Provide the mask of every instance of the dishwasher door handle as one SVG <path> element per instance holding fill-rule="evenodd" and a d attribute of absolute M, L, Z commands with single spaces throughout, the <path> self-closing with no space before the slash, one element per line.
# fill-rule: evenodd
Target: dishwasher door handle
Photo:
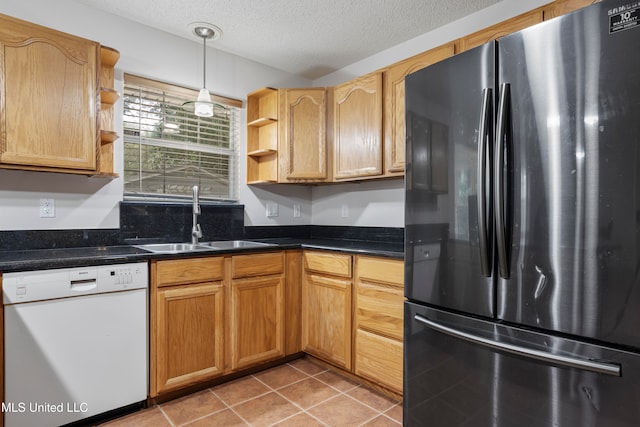
<path fill-rule="evenodd" d="M 97 290 L 97 283 L 96 279 L 89 279 L 85 280 L 70 281 L 70 289 L 72 292 L 85 293 L 91 291 Z"/>

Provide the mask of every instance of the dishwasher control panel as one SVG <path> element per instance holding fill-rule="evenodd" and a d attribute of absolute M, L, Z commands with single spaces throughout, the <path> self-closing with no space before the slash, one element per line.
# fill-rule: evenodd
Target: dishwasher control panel
<path fill-rule="evenodd" d="M 136 263 L 68 268 L 8 273 L 4 274 L 2 282 L 3 300 L 4 305 L 28 302 L 93 294 L 148 288 L 148 262 L 138 262 Z"/>

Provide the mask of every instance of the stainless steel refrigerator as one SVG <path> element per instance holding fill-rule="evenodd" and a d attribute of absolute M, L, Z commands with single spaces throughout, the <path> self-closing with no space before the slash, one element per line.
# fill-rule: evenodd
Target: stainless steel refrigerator
<path fill-rule="evenodd" d="M 640 3 L 625 0 L 602 2 L 460 54 L 409 75 L 405 80 L 407 149 L 406 192 L 404 423 L 408 426 L 571 426 L 639 426 L 640 418 Z"/>

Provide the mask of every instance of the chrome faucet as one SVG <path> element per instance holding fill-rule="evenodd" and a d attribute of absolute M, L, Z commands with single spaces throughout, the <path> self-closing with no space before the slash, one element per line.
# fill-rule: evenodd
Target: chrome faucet
<path fill-rule="evenodd" d="M 202 237 L 202 232 L 199 222 L 198 224 L 197 216 L 201 214 L 201 210 L 199 202 L 199 188 L 196 184 L 193 188 L 193 203 L 192 208 L 193 214 L 192 219 L 193 217 L 192 223 L 193 221 L 191 236 L 192 234 L 192 244 L 198 244 L 198 239 Z"/>

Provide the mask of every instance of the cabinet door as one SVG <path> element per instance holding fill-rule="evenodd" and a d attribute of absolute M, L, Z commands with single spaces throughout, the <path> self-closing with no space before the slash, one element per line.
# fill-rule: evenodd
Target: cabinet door
<path fill-rule="evenodd" d="M 351 369 L 351 281 L 306 273 L 303 284 L 303 348 L 306 352 L 337 365 L 347 370 Z"/>
<path fill-rule="evenodd" d="M 385 176 L 404 175 L 405 159 L 405 93 L 404 80 L 406 75 L 454 55 L 454 43 L 449 43 L 395 64 L 390 67 L 384 72 L 385 88 L 385 106 L 384 110 L 385 122 Z"/>
<path fill-rule="evenodd" d="M 355 79 L 334 87 L 334 179 L 338 180 L 381 175 L 383 161 L 382 128 L 382 72 L 376 72 Z"/>
<path fill-rule="evenodd" d="M 286 89 L 281 96 L 280 132 L 281 144 L 279 149 L 280 161 L 281 181 L 285 182 L 306 181 L 324 181 L 328 178 L 326 127 L 327 123 L 326 116 L 327 107 L 326 100 L 326 90 L 322 88 L 310 88 L 308 89 Z"/>
<path fill-rule="evenodd" d="M 545 6 L 544 7 L 544 19 L 545 21 L 565 14 L 587 6 L 595 3 L 599 0 L 557 0 Z"/>
<path fill-rule="evenodd" d="M 237 370 L 266 361 L 280 357 L 284 355 L 284 320 L 283 301 L 284 279 L 282 275 L 262 277 L 254 277 L 245 279 L 233 280 L 232 285 L 231 308 L 231 351 L 232 369 Z"/>
<path fill-rule="evenodd" d="M 151 390 L 152 396 L 194 384 L 201 381 L 211 379 L 223 373 L 223 318 L 223 286 L 220 282 L 162 288 L 158 290 L 156 300 L 157 311 L 155 332 L 156 336 L 156 354 L 151 356 L 156 358 L 156 390 Z"/>
<path fill-rule="evenodd" d="M 496 40 L 502 37 L 531 26 L 543 21 L 543 9 L 539 8 L 520 15 L 506 21 L 491 26 L 471 34 L 459 40 L 459 53 L 481 45 L 492 40 Z"/>
<path fill-rule="evenodd" d="M 97 93 L 99 44 L 0 14 L 0 80 L 3 84 L 0 94 L 0 148 L 0 162 L 11 167 L 28 168 L 55 168 L 96 171 L 97 149 L 99 143 L 97 121 Z"/>

